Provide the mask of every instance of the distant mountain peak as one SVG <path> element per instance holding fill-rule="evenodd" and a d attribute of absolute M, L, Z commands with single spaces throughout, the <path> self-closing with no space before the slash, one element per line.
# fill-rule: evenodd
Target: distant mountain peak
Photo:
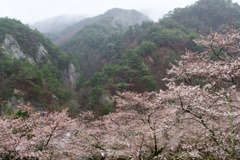
<path fill-rule="evenodd" d="M 50 18 L 40 21 L 37 22 L 31 25 L 31 27 L 35 29 L 35 28 L 41 32 L 44 33 L 54 32 L 58 32 L 69 26 L 74 24 L 86 18 L 86 16 L 80 15 L 61 15 L 54 17 Z"/>
<path fill-rule="evenodd" d="M 112 8 L 102 14 L 91 18 L 87 18 L 76 23 L 70 26 L 59 32 L 59 35 L 51 37 L 49 37 L 55 44 L 59 45 L 68 40 L 75 34 L 80 30 L 84 28 L 87 24 L 88 25 L 95 23 L 100 22 L 104 19 L 108 18 L 112 18 L 111 24 L 115 27 L 119 27 L 119 26 L 123 29 L 127 29 L 129 26 L 137 24 L 140 24 L 145 21 L 151 21 L 151 19 L 142 13 L 135 10 L 131 10 L 116 8 Z"/>
<path fill-rule="evenodd" d="M 113 9 L 110 9 L 103 14 L 112 14 L 122 12 L 123 13 L 130 12 L 141 13 L 133 9 L 130 10 L 128 9 L 115 8 L 111 8 Z"/>
<path fill-rule="evenodd" d="M 111 16 L 115 18 L 113 19 L 117 19 L 124 22 L 125 21 L 133 20 L 132 21 L 134 22 L 127 22 L 129 23 L 128 26 L 130 25 L 134 25 L 134 23 L 136 24 L 140 24 L 144 21 L 151 21 L 151 19 L 145 15 L 140 12 L 136 10 L 130 10 L 118 8 L 113 8 L 111 9 L 110 9 L 103 14 L 103 16 Z"/>

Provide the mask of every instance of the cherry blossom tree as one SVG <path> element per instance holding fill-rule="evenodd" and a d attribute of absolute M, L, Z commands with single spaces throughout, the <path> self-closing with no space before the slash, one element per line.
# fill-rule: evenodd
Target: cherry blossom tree
<path fill-rule="evenodd" d="M 240 151 L 239 142 L 239 126 L 240 118 L 239 105 L 240 95 L 239 91 L 240 65 L 239 48 L 240 44 L 240 34 L 238 30 L 228 28 L 220 34 L 215 32 L 206 37 L 202 36 L 201 40 L 195 41 L 203 50 L 201 53 L 188 51 L 181 58 L 176 65 L 172 65 L 172 69 L 167 72 L 172 75 L 172 78 L 164 80 L 169 81 L 168 86 L 169 89 L 155 94 L 157 101 L 146 104 L 147 103 L 146 99 L 151 98 L 152 94 L 146 93 L 144 94 L 143 98 L 135 100 L 138 96 L 134 95 L 135 98 L 128 98 L 131 97 L 128 93 L 123 93 L 124 98 L 118 103 L 122 106 L 133 106 L 140 101 L 155 113 L 157 113 L 155 120 L 159 122 L 157 118 L 161 117 L 162 111 L 160 113 L 158 108 L 166 108 L 162 110 L 167 110 L 171 108 L 173 113 L 166 115 L 165 119 L 178 118 L 180 124 L 178 129 L 182 132 L 181 140 L 178 144 L 178 147 L 186 153 L 190 154 L 190 156 L 198 156 L 208 158 L 210 157 L 228 159 L 233 159 L 240 158 L 239 151 Z M 168 131 L 170 132 L 174 131 L 175 137 L 178 133 L 176 129 Z M 175 116 L 176 112 L 178 112 L 179 116 Z M 161 126 L 162 122 L 160 122 L 157 126 Z M 182 131 L 180 127 L 184 127 Z"/>
<path fill-rule="evenodd" d="M 54 157 L 82 157 L 88 157 L 94 147 L 91 147 L 83 137 L 85 137 L 80 134 L 82 129 L 81 125 L 81 121 L 87 114 L 82 115 L 81 119 L 74 119 L 70 118 L 66 109 L 60 112 L 34 112 L 32 108 L 24 105 L 19 106 L 20 110 L 17 115 L 11 116 L 7 116 L 0 118 L 0 156 L 4 159 L 50 159 Z"/>
<path fill-rule="evenodd" d="M 4 159 L 45 159 L 69 157 L 73 159 L 115 159 L 119 158 L 124 159 L 136 159 L 136 160 L 173 158 L 171 159 L 240 159 L 240 141 L 239 137 L 240 121 L 240 94 L 239 90 L 240 78 L 240 59 L 239 55 L 240 37 L 240 31 L 228 27 L 221 33 L 212 32 L 209 36 L 202 36 L 200 40 L 195 41 L 201 48 L 202 52 L 195 52 L 187 51 L 181 58 L 168 72 L 171 78 L 166 78 L 168 89 L 157 92 L 143 93 L 139 94 L 130 92 L 126 92 L 120 93 L 115 97 L 117 105 L 116 112 L 97 118 L 93 118 L 93 114 L 89 112 L 82 112 L 77 119 L 70 118 L 66 110 L 59 112 L 34 112 L 31 107 L 24 106 L 20 106 L 21 110 L 19 115 L 0 117 L 0 157 Z"/>
<path fill-rule="evenodd" d="M 195 41 L 198 45 L 203 47 L 203 52 L 199 53 L 195 53 L 188 51 L 186 53 L 176 65 L 173 65 L 171 70 L 168 73 L 174 75 L 169 84 L 169 90 L 160 92 L 161 98 L 175 102 L 170 105 L 173 105 L 192 118 L 196 123 L 195 125 L 200 124 L 203 131 L 197 131 L 199 142 L 203 144 L 201 148 L 195 148 L 199 151 L 211 154 L 215 157 L 224 157 L 230 159 L 236 159 L 240 157 L 239 152 L 239 141 L 238 137 L 239 131 L 240 114 L 239 110 L 240 98 L 239 87 L 240 79 L 240 59 L 239 55 L 240 31 L 231 28 L 227 28 L 221 34 L 214 32 L 198 41 Z M 173 82 L 177 80 L 182 79 L 185 83 L 177 85 Z"/>
<path fill-rule="evenodd" d="M 240 97 L 239 89 L 240 65 L 239 48 L 240 44 L 240 35 L 239 31 L 231 28 L 227 28 L 221 33 L 214 32 L 209 35 L 195 42 L 202 47 L 202 52 L 195 52 L 187 51 L 175 65 L 172 65 L 172 69 L 167 72 L 173 77 L 165 80 L 168 81 L 168 90 L 162 91 L 158 93 L 147 93 L 139 94 L 127 92 L 120 93 L 116 99 L 118 106 L 117 112 L 104 117 L 103 123 L 110 125 L 114 125 L 114 129 L 108 132 L 112 140 L 105 139 L 106 147 L 116 151 L 112 155 L 119 153 L 119 155 L 131 155 L 136 158 L 136 154 L 139 159 L 150 157 L 170 156 L 171 151 L 174 152 L 173 156 L 177 156 L 181 158 L 211 158 L 234 159 L 240 158 L 239 135 L 239 129 L 240 115 L 239 111 Z M 109 142 L 114 143 L 114 148 L 107 144 Z M 133 146 L 134 150 L 128 147 Z"/>

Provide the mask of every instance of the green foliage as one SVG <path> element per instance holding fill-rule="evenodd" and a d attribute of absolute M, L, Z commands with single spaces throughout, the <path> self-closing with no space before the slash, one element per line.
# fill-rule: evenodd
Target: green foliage
<path fill-rule="evenodd" d="M 79 111 L 79 105 L 76 99 L 71 99 L 67 105 L 68 110 L 69 108 L 69 113 L 70 113 L 74 116 L 78 117 L 79 115 L 75 113 L 78 113 Z"/>
<path fill-rule="evenodd" d="M 78 90 L 79 89 L 83 87 L 84 86 L 85 78 L 82 74 L 80 74 L 76 82 L 75 88 Z"/>
<path fill-rule="evenodd" d="M 135 50 L 136 53 L 142 56 L 151 55 L 152 55 L 152 53 L 158 49 L 157 45 L 155 43 L 147 41 L 143 42 L 142 41 L 141 45 L 138 46 Z"/>
<path fill-rule="evenodd" d="M 125 51 L 125 44 L 123 40 L 123 36 L 121 34 L 117 33 L 114 33 L 110 35 L 109 38 L 105 39 L 105 40 L 102 46 L 101 45 L 100 53 L 104 58 L 109 59 L 112 61 L 117 60 L 115 59 L 121 58 L 122 55 Z"/>
<path fill-rule="evenodd" d="M 69 91 L 61 89 L 62 84 L 64 81 L 64 77 L 63 72 L 62 72 L 55 66 L 51 65 L 47 64 L 49 65 L 44 65 L 42 69 L 43 76 L 46 82 L 46 86 L 59 98 L 65 101 L 70 99 L 71 95 L 71 93 L 69 93 Z"/>
<path fill-rule="evenodd" d="M 141 78 L 142 84 L 147 91 L 153 91 L 157 89 L 157 86 L 156 88 L 157 84 L 155 80 L 154 81 L 154 76 L 152 75 L 147 75 L 142 77 Z"/>
<path fill-rule="evenodd" d="M 16 59 L 12 60 L 6 57 L 2 57 L 0 61 L 0 73 L 4 76 L 1 76 L 1 81 L 0 85 L 1 91 L 1 96 L 4 100 L 8 100 L 13 94 L 14 87 L 15 88 L 20 88 L 24 89 L 24 86 L 28 86 L 27 90 L 31 89 L 31 92 L 30 97 L 34 99 L 38 99 L 42 93 L 41 88 L 43 79 L 42 70 L 37 67 L 39 66 L 32 64 L 31 65 L 28 61 L 24 61 L 18 60 Z"/>
<path fill-rule="evenodd" d="M 12 108 L 8 108 L 6 112 L 6 115 L 13 115 L 13 111 Z"/>
<path fill-rule="evenodd" d="M 103 96 L 101 95 L 106 92 L 105 91 L 102 87 L 103 86 L 98 85 L 96 86 L 94 86 L 89 92 L 89 103 L 92 104 L 98 104 L 101 96 Z"/>
<path fill-rule="evenodd" d="M 169 64 L 176 64 L 175 60 L 176 62 L 176 60 L 180 60 L 180 56 L 176 54 L 173 50 L 170 50 L 169 53 L 170 59 L 169 57 L 170 61 L 169 59 Z"/>
<path fill-rule="evenodd" d="M 153 76 L 151 74 L 149 70 L 143 62 L 141 56 L 140 56 L 133 52 L 129 51 L 128 53 L 124 54 L 124 56 L 114 65 L 105 65 L 103 68 L 102 72 L 96 72 L 89 80 L 86 84 L 92 87 L 100 85 L 102 86 L 106 86 L 108 84 L 112 84 L 114 85 L 116 89 L 121 90 L 128 89 L 128 85 L 134 88 L 137 90 L 146 90 L 144 89 L 151 91 L 156 89 L 156 83 Z"/>
<path fill-rule="evenodd" d="M 57 66 L 49 65 L 44 65 L 42 69 L 43 75 L 44 78 L 47 83 L 47 87 L 52 91 L 56 91 L 61 86 L 61 82 L 63 82 L 63 75 L 62 75 L 63 73 L 59 71 L 56 67 Z"/>
<path fill-rule="evenodd" d="M 24 111 L 20 109 L 21 110 L 19 110 L 15 113 L 14 118 L 17 119 L 21 117 L 21 118 L 25 119 L 29 117 L 29 115 L 27 111 Z"/>
<path fill-rule="evenodd" d="M 95 72 L 91 79 L 90 78 L 90 82 L 88 83 L 90 83 L 92 87 L 99 85 L 103 85 L 104 84 L 108 81 L 108 77 L 105 73 L 104 75 L 104 72 Z"/>
<path fill-rule="evenodd" d="M 127 52 L 129 53 L 124 54 L 121 60 L 119 61 L 120 65 L 127 66 L 129 66 L 134 69 L 139 69 L 143 67 L 143 64 L 142 57 L 138 55 L 130 50 L 130 51 Z"/>
<path fill-rule="evenodd" d="M 70 57 L 65 54 L 61 53 L 60 53 L 58 57 L 57 66 L 58 64 L 58 69 L 63 70 L 67 68 L 70 63 L 71 59 L 70 61 Z"/>
<path fill-rule="evenodd" d="M 106 105 L 108 106 L 105 106 L 103 111 L 103 115 L 106 115 L 114 111 L 112 110 L 110 105 Z"/>
<path fill-rule="evenodd" d="M 2 100 L 8 100 L 13 95 L 14 91 L 14 87 L 13 83 L 9 80 L 5 81 L 1 84 L 1 96 Z"/>
<path fill-rule="evenodd" d="M 37 99 L 40 97 L 41 97 L 42 91 L 41 92 L 41 87 L 37 85 L 34 85 L 33 88 L 31 96 L 32 98 Z"/>
<path fill-rule="evenodd" d="M 175 28 L 167 28 L 169 27 L 167 26 L 171 24 L 166 25 L 164 23 L 162 26 L 160 22 L 160 25 L 152 28 L 148 33 L 147 36 L 147 40 L 148 38 L 151 42 L 152 41 L 160 46 L 162 46 L 175 47 L 173 46 L 177 43 L 180 43 L 185 40 L 188 39 L 189 39 L 193 36 L 192 33 L 186 31 L 188 30 L 184 28 L 184 27 L 180 25 L 176 25 Z M 174 22 L 173 26 L 175 24 Z"/>
<path fill-rule="evenodd" d="M 38 86 L 42 85 L 43 77 L 43 75 L 42 70 L 39 70 L 35 71 L 35 76 L 34 74 L 35 80 L 36 85 L 40 85 Z"/>
<path fill-rule="evenodd" d="M 127 89 L 127 84 L 125 82 L 121 81 L 116 85 L 118 85 L 117 87 L 117 91 L 118 90 L 122 92 Z"/>

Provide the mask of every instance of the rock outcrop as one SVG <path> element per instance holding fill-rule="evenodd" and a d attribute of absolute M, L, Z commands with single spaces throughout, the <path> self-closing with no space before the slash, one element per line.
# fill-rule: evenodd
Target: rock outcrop
<path fill-rule="evenodd" d="M 27 60 L 31 63 L 33 64 L 34 63 L 40 62 L 40 63 L 44 61 L 45 60 L 44 58 L 48 52 L 47 51 L 41 43 L 39 43 L 39 48 L 37 53 L 36 54 L 36 58 L 35 60 L 31 57 L 25 54 L 24 53 L 21 48 L 17 41 L 11 36 L 7 34 L 5 37 L 4 41 L 1 47 L 3 49 L 3 53 L 12 58 L 15 58 L 19 60 Z"/>
<path fill-rule="evenodd" d="M 40 42 L 38 52 L 36 58 L 36 62 L 41 62 L 45 59 L 44 58 L 48 52 L 47 51 Z"/>
<path fill-rule="evenodd" d="M 68 67 L 64 72 L 65 80 L 65 84 L 72 87 L 73 89 L 75 86 L 75 84 L 77 79 L 79 75 L 76 69 L 72 63 L 71 62 L 68 66 Z"/>
<path fill-rule="evenodd" d="M 3 49 L 3 53 L 7 55 L 12 58 L 27 60 L 31 63 L 34 63 L 34 59 L 30 57 L 25 55 L 22 50 L 17 41 L 11 36 L 7 34 L 5 37 L 4 41 L 1 47 Z"/>

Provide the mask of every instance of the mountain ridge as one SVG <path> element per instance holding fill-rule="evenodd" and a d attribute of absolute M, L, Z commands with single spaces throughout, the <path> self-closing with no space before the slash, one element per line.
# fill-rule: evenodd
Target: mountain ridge
<path fill-rule="evenodd" d="M 127 29 L 130 25 L 139 24 L 140 24 L 144 21 L 151 21 L 147 16 L 135 10 L 128 10 L 117 8 L 113 8 L 100 15 L 89 18 L 84 19 L 64 29 L 60 32 L 59 33 L 54 35 L 54 34 L 49 37 L 55 44 L 59 45 L 63 44 L 66 40 L 70 39 L 73 35 L 86 26 L 100 21 L 103 19 L 108 18 L 113 18 L 112 21 L 112 25 L 115 27 L 119 27 L 123 29 Z"/>

